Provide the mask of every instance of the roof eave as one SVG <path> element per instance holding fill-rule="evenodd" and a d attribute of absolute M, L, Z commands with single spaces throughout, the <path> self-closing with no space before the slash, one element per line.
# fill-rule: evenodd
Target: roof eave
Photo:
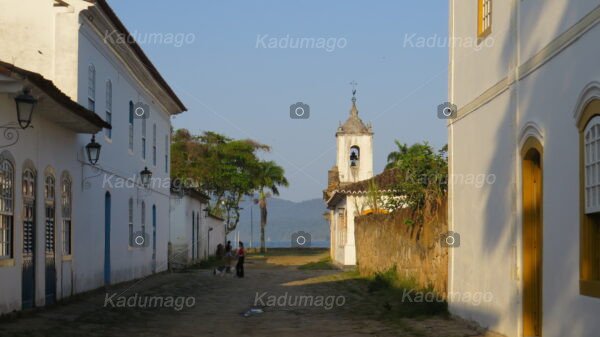
<path fill-rule="evenodd" d="M 53 82 L 45 78 L 40 74 L 23 69 L 2 61 L 0 61 L 0 72 L 16 80 L 23 81 L 25 85 L 31 85 L 44 94 L 54 102 L 75 116 L 83 122 L 82 126 L 78 127 L 74 124 L 61 124 L 65 127 L 79 133 L 87 133 L 94 134 L 100 131 L 104 128 L 111 129 L 111 125 L 106 122 L 94 112 L 82 106 L 78 103 L 74 101 L 57 87 L 55 86 Z"/>
<path fill-rule="evenodd" d="M 173 101 L 178 107 L 179 111 L 171 112 L 172 116 L 188 110 L 183 103 L 147 56 L 137 42 L 133 38 L 124 40 L 134 53 L 144 65 L 146 69 L 154 79 Z M 112 23 L 118 32 L 126 36 L 132 36 L 120 19 L 105 0 L 93 0 L 93 2 L 97 4 L 100 9 Z"/>

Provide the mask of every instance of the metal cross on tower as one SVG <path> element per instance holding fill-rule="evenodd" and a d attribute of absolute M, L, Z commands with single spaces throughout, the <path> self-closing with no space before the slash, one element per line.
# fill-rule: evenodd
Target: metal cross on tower
<path fill-rule="evenodd" d="M 357 82 L 353 80 L 353 81 L 349 83 L 352 86 L 353 90 L 352 89 L 353 99 L 354 99 L 356 92 L 356 87 L 358 84 Z"/>

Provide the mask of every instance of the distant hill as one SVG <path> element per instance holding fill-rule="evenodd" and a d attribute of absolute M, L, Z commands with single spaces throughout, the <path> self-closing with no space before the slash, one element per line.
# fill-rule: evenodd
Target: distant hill
<path fill-rule="evenodd" d="M 323 244 L 329 241 L 329 226 L 323 215 L 326 210 L 325 204 L 322 199 L 313 199 L 300 202 L 294 202 L 282 199 L 274 198 L 268 198 L 268 223 L 266 229 L 266 238 L 270 240 L 269 246 L 285 246 L 290 243 L 292 234 L 299 231 L 310 233 L 313 242 Z M 260 241 L 260 208 L 249 200 L 242 203 L 241 219 L 236 230 L 240 232 L 240 239 L 248 244 L 250 240 L 251 219 L 250 215 L 252 206 L 253 219 L 254 245 L 255 248 Z M 235 233 L 231 233 L 230 238 L 234 237 Z"/>

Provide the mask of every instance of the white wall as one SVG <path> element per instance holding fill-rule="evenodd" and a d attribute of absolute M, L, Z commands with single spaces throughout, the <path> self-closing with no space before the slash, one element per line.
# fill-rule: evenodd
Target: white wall
<path fill-rule="evenodd" d="M 61 90 L 75 100 L 77 93 L 77 74 L 74 69 L 78 62 L 78 42 L 79 12 L 91 5 L 91 3 L 79 0 L 68 1 L 72 7 L 53 7 L 54 1 L 48 0 L 32 0 L 28 1 L 10 0 L 5 0 L 0 3 L 0 31 L 4 32 L 0 37 L 0 60 L 43 75 L 46 79 L 51 79 Z"/>
<path fill-rule="evenodd" d="M 202 236 L 204 247 L 208 247 L 208 252 L 206 253 L 210 256 L 215 255 L 216 249 L 219 243 L 225 245 L 226 241 L 224 221 L 213 217 L 207 217 L 206 220 L 204 228 L 203 226 Z M 232 240 L 232 248 L 235 249 L 237 248 L 237 243 Z M 210 233 L 210 241 L 208 237 L 208 232 L 209 228 L 214 228 Z"/>
<path fill-rule="evenodd" d="M 172 253 L 171 262 L 177 265 L 181 264 L 186 265 L 206 257 L 207 246 L 205 229 L 207 220 L 204 210 L 207 205 L 203 204 L 198 200 L 187 195 L 180 197 L 172 194 L 171 201 L 171 235 Z M 196 219 L 200 220 L 197 224 Z"/>
<path fill-rule="evenodd" d="M 450 36 L 456 39 L 454 43 L 450 43 L 451 49 L 451 71 L 454 71 L 456 84 L 460 86 L 460 91 L 456 86 L 451 89 L 451 101 L 460 108 L 506 77 L 514 50 L 509 35 L 511 26 L 510 13 L 512 0 L 508 1 L 493 1 L 492 34 L 479 44 L 468 44 L 467 42 L 477 41 L 477 2 L 471 1 L 451 0 L 451 15 L 453 7 L 454 18 L 451 17 Z M 452 80 L 452 72 L 449 79 Z"/>
<path fill-rule="evenodd" d="M 539 52 L 545 46 L 579 21 L 587 14 L 600 4 L 599 0 L 579 0 L 575 1 L 563 0 L 555 0 L 551 1 L 520 1 L 520 31 L 523 38 L 522 41 L 528 42 L 521 44 L 520 49 L 521 57 L 526 60 Z"/>
<path fill-rule="evenodd" d="M 25 161 L 30 160 L 37 170 L 36 207 L 35 254 L 36 293 L 35 302 L 37 307 L 45 304 L 45 216 L 44 191 L 45 169 L 53 169 L 56 182 L 55 205 L 57 287 L 57 298 L 61 298 L 69 295 L 73 284 L 71 279 L 72 261 L 63 260 L 62 219 L 60 204 L 61 175 L 67 171 L 73 182 L 72 190 L 74 210 L 88 207 L 80 198 L 81 166 L 77 159 L 81 149 L 76 141 L 77 137 L 75 133 L 37 115 L 34 109 L 33 122 L 34 128 L 23 130 L 17 128 L 19 136 L 17 144 L 0 149 L 0 153 L 8 154 L 14 158 L 14 191 L 13 250 L 14 258 L 11 265 L 0 265 L 0 287 L 0 314 L 21 309 L 21 293 L 23 237 L 23 221 L 22 174 Z M 0 93 L 0 125 L 16 122 L 15 102 L 12 95 Z M 74 212 L 72 219 L 74 232 L 83 230 L 88 224 Z M 3 137 L 4 130 L 0 130 L 0 146 L 10 143 Z"/>
<path fill-rule="evenodd" d="M 337 152 L 337 157 L 336 161 L 339 172 L 340 182 L 355 182 L 365 180 L 371 178 L 373 175 L 373 135 L 357 135 L 341 134 L 336 136 Z M 350 165 L 350 150 L 352 146 L 358 146 L 360 149 L 360 160 L 357 175 L 352 175 Z"/>
<path fill-rule="evenodd" d="M 527 135 L 534 134 L 544 146 L 543 161 L 543 330 L 544 336 L 597 336 L 600 326 L 597 315 L 600 310 L 600 299 L 579 295 L 579 145 L 574 111 L 584 87 L 600 78 L 600 60 L 597 56 L 600 27 L 596 25 L 534 72 L 473 112 L 449 126 L 450 174 L 456 176 L 463 174 L 495 174 L 495 183 L 481 187 L 465 184 L 450 184 L 450 227 L 461 234 L 461 247 L 450 250 L 449 292 L 492 292 L 494 301 L 476 306 L 470 303 L 450 302 L 450 311 L 510 337 L 522 336 L 522 225 L 520 148 Z M 450 98 L 460 109 L 502 78 L 512 74 L 515 62 L 522 64 L 600 3 L 596 1 L 559 1 L 516 1 L 520 6 L 520 48 L 516 49 L 516 36 L 501 32 L 510 21 L 510 2 L 495 1 L 492 37 L 496 39 L 496 47 L 469 54 L 466 50 L 454 49 L 455 59 L 450 77 Z M 474 3 L 452 1 L 455 14 L 453 24 L 455 37 L 474 33 L 476 7 Z"/>
<path fill-rule="evenodd" d="M 356 209 L 356 198 L 360 198 L 362 197 L 351 196 L 347 196 L 344 200 L 338 203 L 333 211 L 333 218 L 331 224 L 333 227 L 333 234 L 331 244 L 332 253 L 334 261 L 342 265 L 346 265 L 350 266 L 356 264 L 355 231 L 354 221 Z M 346 230 L 343 229 L 343 225 L 340 221 L 340 213 L 346 213 Z"/>
<path fill-rule="evenodd" d="M 565 51 L 544 66 L 543 71 L 537 72 L 522 81 L 520 95 L 523 99 L 520 103 L 522 114 L 519 118 L 519 125 L 522 129 L 527 122 L 535 122 L 544 135 L 543 143 L 544 149 L 543 163 L 544 167 L 544 259 L 543 290 L 544 330 L 550 333 L 545 336 L 597 336 L 600 326 L 596 313 L 600 312 L 600 299 L 579 295 L 579 254 L 580 250 L 579 211 L 579 153 L 578 134 L 573 115 L 583 89 L 587 84 L 600 79 L 600 60 L 594 56 L 599 51 L 600 27 L 596 26 Z M 566 321 L 575 329 L 567 329 L 565 325 Z M 564 74 L 569 74 L 567 81 Z"/>
<path fill-rule="evenodd" d="M 170 259 L 176 264 L 186 265 L 214 255 L 218 244 L 225 244 L 225 226 L 223 221 L 210 216 L 206 216 L 206 212 L 202 211 L 208 206 L 195 199 L 187 195 L 179 198 L 174 195 L 171 199 L 171 242 L 174 256 Z M 192 213 L 199 223 L 193 231 L 192 223 L 196 224 L 196 220 L 192 221 Z M 212 229 L 209 235 L 209 228 L 213 228 Z M 192 253 L 193 246 L 196 250 Z M 233 241 L 231 245 L 237 245 Z"/>
<path fill-rule="evenodd" d="M 511 249 L 514 244 L 514 202 L 515 198 L 514 161 L 514 145 L 506 136 L 511 134 L 510 123 L 506 119 L 508 112 L 502 109 L 508 104 L 508 95 L 503 95 L 477 112 L 455 124 L 453 129 L 452 174 L 456 175 L 477 174 L 495 175 L 495 185 L 485 185 L 479 188 L 469 184 L 456 184 L 452 186 L 453 218 L 451 229 L 461 235 L 461 244 L 459 248 L 450 249 L 449 253 L 452 259 L 449 291 L 464 293 L 475 291 L 482 292 L 490 292 L 494 295 L 492 303 L 485 303 L 477 307 L 462 303 L 450 303 L 450 311 L 468 319 L 475 320 L 484 326 L 494 327 L 502 333 L 506 333 L 515 327 L 517 323 L 514 313 L 517 309 L 515 301 L 517 281 L 512 279 L 511 269 L 514 265 L 514 256 Z"/>
<path fill-rule="evenodd" d="M 0 2 L 0 46 L 0 59 L 31 71 L 38 72 L 53 82 L 65 93 L 84 107 L 88 107 L 88 65 L 93 64 L 96 70 L 96 114 L 105 119 L 105 82 L 110 79 L 112 83 L 112 139 L 107 139 L 102 132 L 97 135 L 97 140 L 102 146 L 98 171 L 86 165 L 71 168 L 75 177 L 73 187 L 78 190 L 74 211 L 73 247 L 72 270 L 64 269 L 65 281 L 62 288 L 74 293 L 90 290 L 104 285 L 105 227 L 104 205 L 106 191 L 111 195 L 110 269 L 111 284 L 145 276 L 155 271 L 159 272 L 167 268 L 167 253 L 169 238 L 169 184 L 164 182 L 169 176 L 168 158 L 170 122 L 165 106 L 173 103 L 160 101 L 157 97 L 165 97 L 163 93 L 152 92 L 150 88 L 154 83 L 143 82 L 137 78 L 131 64 L 131 56 L 118 55 L 103 40 L 103 36 L 90 26 L 90 21 L 80 12 L 92 4 L 86 1 L 76 0 L 68 1 L 70 7 L 54 7 L 52 0 L 19 1 L 14 0 Z M 36 143 L 30 152 L 47 158 L 50 164 L 90 142 L 90 135 L 71 135 L 67 142 L 62 134 L 50 137 L 53 141 Z M 149 104 L 151 112 L 146 125 L 147 159 L 141 159 L 141 120 L 135 119 L 134 151 L 128 150 L 128 105 L 130 100 L 134 102 L 141 101 Z M 134 198 L 134 231 L 141 230 L 141 204 L 145 203 L 146 232 L 152 242 L 147 248 L 129 248 L 128 209 L 128 198 Z M 115 179 L 139 180 L 139 173 L 146 165 L 152 171 L 156 182 L 148 190 L 137 184 L 119 187 L 114 184 Z M 157 164 L 152 163 L 153 127 L 156 123 Z M 153 239 L 152 208 L 156 205 L 156 240 Z M 84 187 L 81 183 L 81 176 L 90 184 Z M 47 132 L 37 128 L 30 132 Z M 152 260 L 156 245 L 156 262 Z"/>
<path fill-rule="evenodd" d="M 168 268 L 167 255 L 169 236 L 169 219 L 170 196 L 168 179 L 170 174 L 165 170 L 165 154 L 167 150 L 165 140 L 170 131 L 170 122 L 168 114 L 146 94 L 146 90 L 139 85 L 125 67 L 101 41 L 101 36 L 96 35 L 85 24 L 81 26 L 79 37 L 78 92 L 78 100 L 81 105 L 88 106 L 88 65 L 93 64 L 96 70 L 96 92 L 95 109 L 97 114 L 104 118 L 106 109 L 106 83 L 109 79 L 112 83 L 112 138 L 108 138 L 105 132 L 97 135 L 98 142 L 102 144 L 101 158 L 98 165 L 103 171 L 95 172 L 88 166 L 83 173 L 87 177 L 98 176 L 88 180 L 90 187 L 83 189 L 82 197 L 86 204 L 98 206 L 80 211 L 80 216 L 91 224 L 89 232 L 81 233 L 83 239 L 77 241 L 75 262 L 76 267 L 77 291 L 83 291 L 95 288 L 103 285 L 104 258 L 104 198 L 107 191 L 111 193 L 112 207 L 111 234 L 111 283 L 121 282 L 145 276 L 152 273 L 152 263 L 153 247 L 135 248 L 129 247 L 128 213 L 128 198 L 134 198 L 134 231 L 142 230 L 141 215 L 142 203 L 146 204 L 146 231 L 152 239 L 152 208 L 155 204 L 157 208 L 156 231 L 156 261 L 157 273 Z M 142 159 L 142 119 L 134 119 L 134 144 L 133 151 L 129 151 L 129 101 L 136 102 L 141 101 L 150 105 L 150 115 L 146 122 L 146 159 Z M 139 173 L 147 166 L 153 174 L 153 183 L 148 190 L 139 185 Z M 157 162 L 155 166 L 152 159 L 153 125 L 156 125 Z M 118 185 L 120 179 L 137 180 L 136 184 Z M 89 142 L 89 136 L 80 136 L 79 140 L 80 144 Z"/>

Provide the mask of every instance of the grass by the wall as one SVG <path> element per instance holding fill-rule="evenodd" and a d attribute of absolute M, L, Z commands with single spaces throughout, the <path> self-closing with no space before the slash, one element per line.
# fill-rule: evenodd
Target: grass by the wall
<path fill-rule="evenodd" d="M 310 262 L 305 264 L 298 267 L 298 269 L 303 270 L 333 270 L 337 269 L 333 264 L 330 257 L 328 256 L 324 258 L 323 258 L 318 261 L 314 262 Z"/>
<path fill-rule="evenodd" d="M 447 302 L 435 293 L 432 288 L 419 288 L 417 280 L 399 278 L 395 267 L 384 272 L 378 273 L 371 277 L 367 278 L 368 282 L 367 287 L 368 291 L 381 306 L 387 310 L 386 316 L 391 318 L 427 316 L 447 314 Z"/>

